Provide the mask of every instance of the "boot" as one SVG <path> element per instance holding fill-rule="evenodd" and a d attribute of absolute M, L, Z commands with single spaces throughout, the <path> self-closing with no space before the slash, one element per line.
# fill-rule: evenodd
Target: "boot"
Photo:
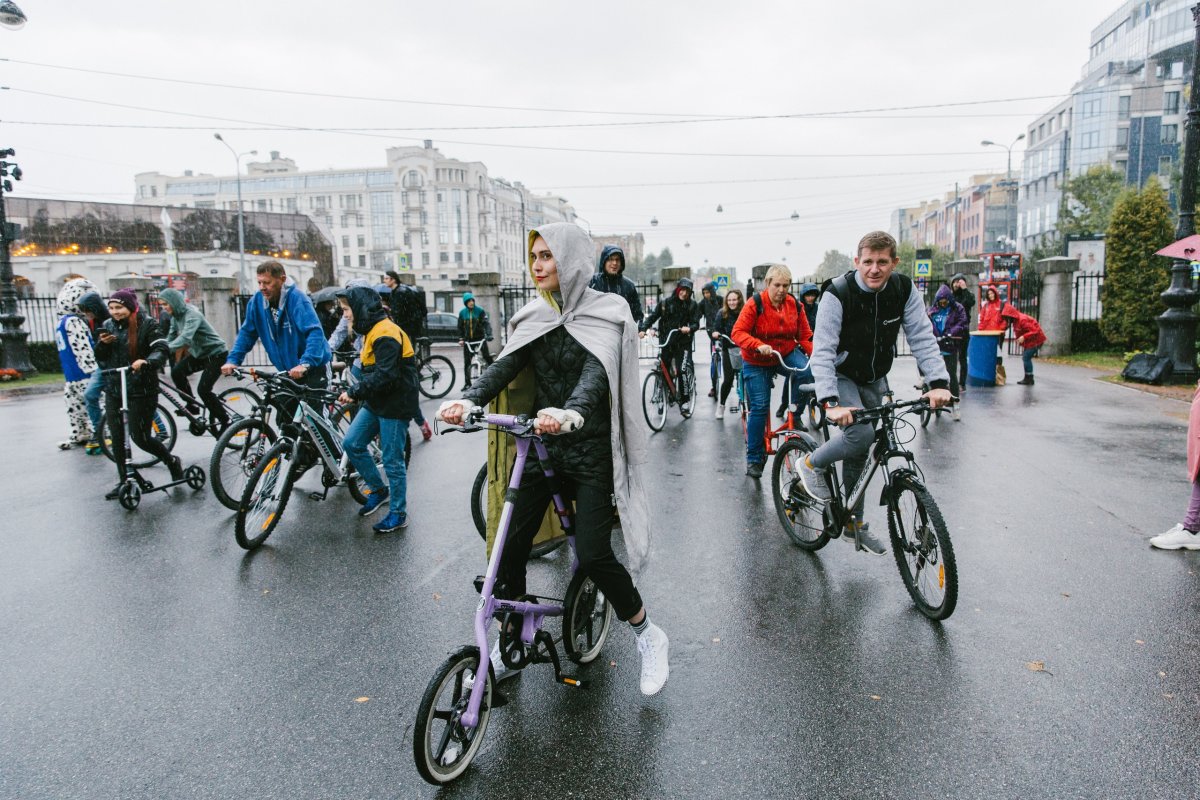
<path fill-rule="evenodd" d="M 1019 386 L 1020 385 L 1026 385 L 1030 386 L 1034 385 L 1034 377 L 1032 373 L 1026 373 L 1023 379 L 1017 382 Z"/>

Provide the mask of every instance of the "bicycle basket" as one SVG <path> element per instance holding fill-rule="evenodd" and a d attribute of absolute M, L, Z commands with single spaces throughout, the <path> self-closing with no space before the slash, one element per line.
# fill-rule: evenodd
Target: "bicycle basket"
<path fill-rule="evenodd" d="M 740 348 L 734 347 L 730 347 L 728 351 L 730 364 L 733 369 L 739 371 L 743 368 L 743 360 Z"/>

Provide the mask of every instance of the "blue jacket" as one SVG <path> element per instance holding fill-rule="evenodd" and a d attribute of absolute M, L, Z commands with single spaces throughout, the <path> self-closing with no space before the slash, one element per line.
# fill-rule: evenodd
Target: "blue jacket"
<path fill-rule="evenodd" d="M 239 365 L 257 340 L 261 342 L 273 366 L 282 371 L 304 364 L 315 368 L 331 362 L 331 355 L 319 320 L 310 299 L 293 285 L 285 285 L 280 299 L 278 324 L 273 320 L 271 312 L 261 292 L 255 294 L 248 303 L 244 320 L 226 363 Z"/>

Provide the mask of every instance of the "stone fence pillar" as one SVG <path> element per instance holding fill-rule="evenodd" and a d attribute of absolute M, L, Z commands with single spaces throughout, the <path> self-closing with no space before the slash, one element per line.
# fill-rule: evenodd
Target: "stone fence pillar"
<path fill-rule="evenodd" d="M 1034 266 L 1036 273 L 1043 279 L 1039 300 L 1039 322 L 1048 340 L 1039 353 L 1046 356 L 1071 354 L 1071 337 L 1072 331 L 1074 274 L 1079 268 L 1079 258 L 1054 257 L 1038 261 Z"/>
<path fill-rule="evenodd" d="M 238 279 L 231 277 L 200 277 L 199 282 L 200 298 L 205 317 L 218 335 L 231 347 L 236 336 L 238 326 L 233 301 L 238 289 Z"/>
<path fill-rule="evenodd" d="M 962 259 L 951 262 L 944 267 L 945 274 L 944 279 L 948 285 L 954 275 L 961 273 L 967 281 L 967 289 L 977 302 L 969 316 L 969 328 L 972 332 L 978 328 L 979 275 L 983 270 L 984 266 L 982 260 L 972 259 Z"/>
<path fill-rule="evenodd" d="M 502 314 L 500 291 L 500 274 L 495 272 L 475 272 L 468 275 L 469 289 L 475 298 L 476 306 L 483 309 L 487 314 L 494 335 L 500 343 L 507 341 L 507 335 Z M 489 351 L 494 356 L 500 348 L 494 343 L 489 345 Z"/>

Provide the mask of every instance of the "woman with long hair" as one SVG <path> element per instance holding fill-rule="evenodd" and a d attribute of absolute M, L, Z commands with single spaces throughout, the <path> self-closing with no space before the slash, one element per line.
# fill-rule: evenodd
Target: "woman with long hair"
<path fill-rule="evenodd" d="M 724 377 L 720 387 L 716 415 L 716 419 L 722 419 L 725 415 L 727 399 L 735 379 L 735 369 L 731 363 L 730 352 L 731 345 L 724 339 L 719 338 L 722 334 L 727 337 L 731 336 L 733 328 L 745 304 L 744 296 L 739 289 L 729 289 L 726 294 L 716 321 L 713 338 L 718 340 L 720 347 L 720 355 Z"/>

